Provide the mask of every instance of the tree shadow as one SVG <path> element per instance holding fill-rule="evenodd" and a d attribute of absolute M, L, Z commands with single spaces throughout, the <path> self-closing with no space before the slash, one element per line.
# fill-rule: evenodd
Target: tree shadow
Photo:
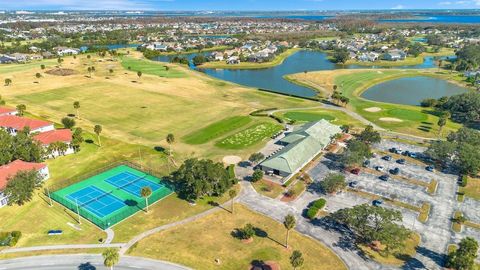
<path fill-rule="evenodd" d="M 133 207 L 138 206 L 138 202 L 134 200 L 128 199 L 123 202 L 128 206 Z"/>
<path fill-rule="evenodd" d="M 255 234 L 255 236 L 262 238 L 269 238 L 268 233 L 264 230 L 260 228 L 256 227 L 254 228 Z"/>
<path fill-rule="evenodd" d="M 252 267 L 251 266 L 250 270 L 272 270 L 272 268 L 262 260 L 253 260 L 251 263 Z"/>
<path fill-rule="evenodd" d="M 154 149 L 155 151 L 160 152 L 165 152 L 166 150 L 164 147 L 160 146 L 155 146 Z"/>
<path fill-rule="evenodd" d="M 86 139 L 85 142 L 89 144 L 94 144 L 94 141 L 91 139 Z"/>
<path fill-rule="evenodd" d="M 78 266 L 78 270 L 96 270 L 96 267 L 89 262 L 85 263 L 83 263 Z"/>
<path fill-rule="evenodd" d="M 422 262 L 415 258 L 410 258 L 409 260 L 405 262 L 401 269 L 406 270 L 422 269 L 426 269 L 425 265 Z"/>
<path fill-rule="evenodd" d="M 67 115 L 67 116 L 72 118 L 76 116 L 75 114 L 70 113 L 68 114 Z"/>
<path fill-rule="evenodd" d="M 429 258 L 437 264 L 438 266 L 443 267 L 445 263 L 446 258 L 445 254 L 442 254 L 420 246 L 416 248 L 417 252 L 422 255 Z"/>
<path fill-rule="evenodd" d="M 211 200 L 207 202 L 210 206 L 217 207 L 222 209 L 226 211 L 231 213 L 231 210 L 229 209 L 227 209 L 217 202 Z"/>

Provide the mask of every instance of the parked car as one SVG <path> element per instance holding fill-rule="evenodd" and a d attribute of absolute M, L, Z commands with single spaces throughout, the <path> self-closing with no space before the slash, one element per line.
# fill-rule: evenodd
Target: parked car
<path fill-rule="evenodd" d="M 393 158 L 389 155 L 387 155 L 381 158 L 386 161 L 391 161 L 392 159 Z"/>
<path fill-rule="evenodd" d="M 398 159 L 396 162 L 399 164 L 404 165 L 406 162 L 406 160 L 404 159 Z"/>
<path fill-rule="evenodd" d="M 408 156 L 412 158 L 417 158 L 417 154 L 412 152 L 410 152 Z"/>
<path fill-rule="evenodd" d="M 382 205 L 383 201 L 379 200 L 373 200 L 372 203 L 373 206 L 378 206 Z"/>
<path fill-rule="evenodd" d="M 433 172 L 434 170 L 434 166 L 430 165 L 425 168 L 427 171 Z"/>
<path fill-rule="evenodd" d="M 363 164 L 363 167 L 367 167 L 371 164 L 370 160 L 365 160 Z"/>
<path fill-rule="evenodd" d="M 383 171 L 384 169 L 384 167 L 382 166 L 375 166 L 375 170 L 379 171 Z"/>
<path fill-rule="evenodd" d="M 402 155 L 404 156 L 408 156 L 412 153 L 411 152 L 407 150 L 403 152 Z"/>
<path fill-rule="evenodd" d="M 400 171 L 401 170 L 397 167 L 398 168 L 391 169 L 389 172 L 394 175 L 398 175 Z"/>
<path fill-rule="evenodd" d="M 358 183 L 357 181 L 353 181 L 349 183 L 349 187 L 353 188 L 357 187 Z"/>
<path fill-rule="evenodd" d="M 390 148 L 389 151 L 391 153 L 395 153 L 397 149 L 394 147 L 392 148 Z"/>
<path fill-rule="evenodd" d="M 388 181 L 389 177 L 389 175 L 385 174 L 379 177 L 379 179 L 383 181 Z"/>
<path fill-rule="evenodd" d="M 360 171 L 360 169 L 359 168 L 355 168 L 349 171 L 352 172 L 350 173 L 357 175 L 359 175 Z"/>

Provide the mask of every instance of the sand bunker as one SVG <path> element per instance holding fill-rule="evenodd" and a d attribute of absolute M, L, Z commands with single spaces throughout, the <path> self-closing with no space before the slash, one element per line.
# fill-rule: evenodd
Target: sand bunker
<path fill-rule="evenodd" d="M 223 163 L 229 165 L 233 164 L 237 164 L 242 161 L 242 158 L 238 156 L 226 156 L 224 157 L 223 158 Z"/>
<path fill-rule="evenodd" d="M 364 109 L 365 111 L 370 112 L 378 112 L 382 110 L 381 108 L 377 107 L 372 107 Z"/>
<path fill-rule="evenodd" d="M 396 118 L 389 117 L 386 117 L 378 119 L 381 121 L 388 122 L 403 122 L 403 120 Z"/>
<path fill-rule="evenodd" d="M 71 75 L 76 74 L 76 71 L 72 69 L 62 68 L 56 68 L 58 69 L 54 69 L 46 71 L 47 74 L 59 76 L 67 76 Z"/>

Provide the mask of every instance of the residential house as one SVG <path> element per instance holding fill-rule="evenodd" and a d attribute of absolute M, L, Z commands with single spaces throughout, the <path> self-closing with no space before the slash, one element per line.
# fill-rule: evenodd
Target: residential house
<path fill-rule="evenodd" d="M 27 127 L 29 128 L 31 134 L 39 132 L 40 133 L 49 131 L 54 130 L 54 124 L 46 121 L 28 118 L 16 116 L 17 115 L 5 115 L 0 117 L 0 127 L 5 129 L 8 133 L 14 136 L 20 131 Z"/>
<path fill-rule="evenodd" d="M 61 155 L 66 155 L 74 153 L 74 149 L 71 144 L 72 140 L 72 133 L 70 129 L 60 129 L 58 130 L 53 130 L 40 133 L 33 136 L 33 138 L 41 143 L 44 148 L 48 148 L 52 143 L 58 142 L 62 142 L 66 144 L 68 148 L 64 153 L 60 153 L 57 151 L 51 153 L 49 157 L 57 157 Z"/>
<path fill-rule="evenodd" d="M 238 56 L 230 56 L 226 61 L 227 64 L 239 64 L 240 62 L 240 60 Z"/>
<path fill-rule="evenodd" d="M 20 160 L 16 160 L 8 164 L 0 166 L 0 207 L 6 206 L 8 202 L 8 198 L 4 192 L 4 191 L 10 178 L 15 176 L 18 172 L 36 170 L 39 174 L 42 180 L 46 180 L 50 177 L 48 167 L 45 163 L 39 163 L 25 162 Z"/>
<path fill-rule="evenodd" d="M 13 63 L 15 62 L 15 58 L 12 57 L 7 55 L 1 55 L 0 58 L 0 64 L 6 64 Z"/>
<path fill-rule="evenodd" d="M 389 50 L 388 52 L 384 54 L 384 58 L 385 60 L 392 61 L 405 60 L 405 59 L 407 55 L 403 50 L 397 49 L 392 49 L 394 50 Z"/>
<path fill-rule="evenodd" d="M 56 53 L 58 56 L 71 55 L 75 55 L 79 54 L 80 50 L 80 49 L 64 47 L 56 47 L 52 49 L 56 52 Z"/>

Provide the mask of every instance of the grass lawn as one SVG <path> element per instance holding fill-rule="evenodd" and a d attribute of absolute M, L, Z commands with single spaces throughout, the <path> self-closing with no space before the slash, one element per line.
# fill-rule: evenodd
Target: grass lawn
<path fill-rule="evenodd" d="M 453 221 L 452 224 L 452 229 L 453 231 L 458 233 L 461 232 L 462 228 L 462 223 L 457 222 Z M 463 216 L 463 213 L 460 211 L 456 211 L 454 214 L 454 219 L 459 218 Z"/>
<path fill-rule="evenodd" d="M 284 60 L 301 49 L 297 48 L 288 49 L 288 50 L 278 55 L 271 61 L 262 63 L 246 62 L 242 62 L 238 64 L 228 64 L 224 61 L 207 62 L 201 65 L 201 68 L 205 68 L 228 69 L 260 69 L 273 67 L 282 64 Z"/>
<path fill-rule="evenodd" d="M 271 198 L 276 198 L 281 195 L 284 191 L 284 187 L 280 185 L 267 180 L 262 179 L 252 184 L 255 189 L 258 193 Z"/>
<path fill-rule="evenodd" d="M 198 269 L 248 269 L 251 262 L 255 260 L 264 261 L 277 261 L 282 269 L 290 269 L 289 257 L 294 249 L 300 250 L 304 254 L 305 262 L 301 269 L 347 269 L 334 253 L 315 240 L 302 236 L 295 232 L 291 233 L 289 242 L 292 249 L 287 250 L 283 245 L 285 234 L 285 230 L 283 225 L 271 219 L 253 212 L 241 205 L 235 205 L 235 215 L 223 210 L 193 222 L 155 234 L 139 242 L 137 246 L 129 255 L 147 257 L 175 262 Z M 234 230 L 242 227 L 249 222 L 256 227 L 262 236 L 255 236 L 252 243 L 246 243 L 232 236 Z M 217 257 L 220 261 L 220 266 L 215 263 Z"/>
<path fill-rule="evenodd" d="M 281 125 L 270 122 L 261 122 L 247 128 L 225 138 L 217 142 L 216 146 L 227 149 L 240 149 L 248 147 L 256 144 L 270 137 L 282 129 Z"/>
<path fill-rule="evenodd" d="M 322 119 L 328 120 L 334 124 L 338 125 L 342 125 L 346 124 L 350 125 L 354 127 L 363 127 L 364 124 L 345 113 L 340 111 L 331 110 L 325 109 L 313 109 L 309 110 L 305 110 L 299 111 L 295 110 L 284 112 L 274 114 L 287 121 L 293 120 L 297 123 L 301 123 L 313 121 L 318 121 Z"/>
<path fill-rule="evenodd" d="M 437 126 L 438 118 L 431 109 L 423 107 L 378 102 L 367 100 L 360 97 L 361 93 L 372 86 L 385 81 L 406 77 L 423 76 L 429 76 L 452 80 L 460 84 L 458 76 L 445 71 L 437 72 L 433 70 L 338 70 L 334 71 L 330 71 L 310 72 L 306 74 L 302 73 L 286 76 L 289 80 L 307 85 L 320 91 L 331 93 L 333 85 L 337 85 L 339 90 L 350 99 L 348 107 L 370 121 L 386 129 L 403 133 L 426 137 L 438 137 L 438 128 Z M 457 130 L 461 125 L 449 121 L 443 130 L 442 136 L 446 136 L 451 131 Z M 387 121 L 388 117 L 398 119 L 398 121 Z M 379 108 L 373 112 L 370 108 Z"/>
<path fill-rule="evenodd" d="M 469 177 L 468 179 L 467 186 L 465 187 L 460 187 L 460 190 L 458 190 L 462 193 L 463 193 L 465 194 L 463 195 L 476 200 L 480 200 L 480 178 L 475 178 Z"/>
<path fill-rule="evenodd" d="M 12 259 L 22 257 L 38 256 L 47 255 L 54 255 L 75 254 L 100 254 L 106 249 L 98 248 L 94 248 L 90 249 L 67 249 L 53 250 L 37 251 L 19 252 L 3 254 L 0 254 L 0 258 L 1 260 Z"/>
<path fill-rule="evenodd" d="M 42 72 L 41 67 L 40 67 L 42 64 L 46 66 L 46 68 L 50 67 L 56 64 L 58 62 L 54 59 L 45 59 L 47 60 L 43 60 L 35 61 L 23 64 L 4 64 L 0 65 L 0 74 L 5 74 L 23 71 L 28 72 L 31 74 L 31 80 L 32 80 L 36 79 L 34 75 L 38 72 Z M 15 83 L 17 81 L 12 80 L 12 83 Z"/>
<path fill-rule="evenodd" d="M 187 75 L 182 71 L 170 66 L 170 65 L 158 62 L 147 60 L 138 59 L 126 56 L 121 56 L 121 65 L 126 69 L 137 72 L 140 71 L 144 74 L 156 75 L 161 77 L 174 78 L 186 77 Z"/>
<path fill-rule="evenodd" d="M 398 266 L 401 266 L 410 259 L 415 256 L 416 252 L 416 248 L 420 243 L 420 237 L 417 233 L 413 233 L 410 238 L 406 240 L 404 249 L 400 251 L 395 254 L 391 254 L 386 256 L 364 245 L 360 245 L 359 247 L 367 256 L 376 261 L 382 264 Z"/>
<path fill-rule="evenodd" d="M 233 116 L 221 120 L 209 125 L 199 130 L 197 130 L 187 135 L 182 138 L 186 143 L 191 144 L 203 144 L 212 140 L 218 138 L 227 133 L 249 124 L 253 120 L 248 116 Z"/>

